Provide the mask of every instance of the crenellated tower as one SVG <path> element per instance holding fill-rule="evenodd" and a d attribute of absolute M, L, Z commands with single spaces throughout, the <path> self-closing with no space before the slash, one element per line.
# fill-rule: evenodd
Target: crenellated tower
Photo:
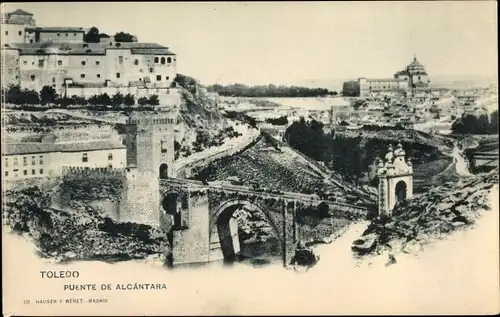
<path fill-rule="evenodd" d="M 159 204 L 160 200 L 159 191 L 159 179 L 164 179 L 174 177 L 174 131 L 175 117 L 170 113 L 159 114 L 161 113 L 149 114 L 139 112 L 130 116 L 125 125 L 126 133 L 124 140 L 127 150 L 127 167 L 129 171 L 127 175 L 126 207 L 128 212 L 124 213 L 129 217 L 120 220 L 146 224 L 153 226 L 160 226 L 162 209 Z"/>
<path fill-rule="evenodd" d="M 399 143 L 394 151 L 392 144 L 388 149 L 388 151 L 385 156 L 384 161 L 380 160 L 378 165 L 377 174 L 379 181 L 379 193 L 378 212 L 379 216 L 385 215 L 391 217 L 394 207 L 397 203 L 413 196 L 413 171 L 410 159 L 405 160 L 405 156 L 406 154 L 401 143 Z"/>
<path fill-rule="evenodd" d="M 149 172 L 159 178 L 168 178 L 173 176 L 174 150 L 174 130 L 175 118 L 169 113 L 163 115 L 157 114 L 148 115 L 140 113 L 128 119 L 126 123 L 126 135 L 124 140 L 127 147 L 127 167 L 136 167 L 138 172 Z"/>

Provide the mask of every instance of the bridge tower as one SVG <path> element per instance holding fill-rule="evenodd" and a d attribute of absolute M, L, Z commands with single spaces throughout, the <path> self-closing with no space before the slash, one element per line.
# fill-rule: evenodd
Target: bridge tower
<path fill-rule="evenodd" d="M 136 167 L 138 172 L 147 172 L 152 173 L 159 178 L 169 178 L 173 177 L 174 147 L 174 128 L 175 120 L 172 116 L 156 114 L 152 115 L 139 114 L 128 119 L 126 125 L 125 145 L 127 146 L 127 167 Z"/>
<path fill-rule="evenodd" d="M 379 217 L 383 215 L 390 217 L 395 206 L 399 202 L 413 196 L 413 173 L 412 164 L 410 160 L 405 161 L 405 156 L 406 154 L 401 143 L 399 143 L 394 151 L 393 146 L 389 146 L 387 154 L 385 156 L 385 162 L 379 159 L 377 174 L 379 181 L 379 188 L 378 215 Z"/>
<path fill-rule="evenodd" d="M 124 211 L 121 216 L 121 221 L 125 221 L 146 224 L 155 227 L 161 226 L 162 216 L 162 210 L 160 205 L 159 180 L 173 177 L 174 147 L 174 120 L 171 116 L 158 114 L 148 115 L 139 112 L 126 121 L 124 143 L 127 149 L 127 183 Z"/>

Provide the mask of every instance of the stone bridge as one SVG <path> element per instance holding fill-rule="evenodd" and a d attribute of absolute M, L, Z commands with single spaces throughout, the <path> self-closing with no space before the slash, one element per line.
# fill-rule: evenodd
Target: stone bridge
<path fill-rule="evenodd" d="M 230 222 L 235 211 L 244 206 L 251 210 L 261 211 L 266 217 L 281 245 L 283 263 L 286 267 L 290 263 L 295 252 L 296 245 L 300 238 L 300 229 L 301 219 L 305 216 L 322 217 L 325 211 L 332 216 L 353 217 L 366 215 L 367 209 L 362 207 L 331 201 L 320 200 L 318 196 L 287 192 L 267 192 L 253 190 L 247 187 L 225 184 L 204 183 L 197 181 L 182 179 L 160 179 L 160 195 L 162 211 L 161 220 L 162 227 L 169 233 L 169 238 L 172 248 L 172 264 L 196 263 L 233 258 L 237 252 L 234 239 L 235 234 Z"/>

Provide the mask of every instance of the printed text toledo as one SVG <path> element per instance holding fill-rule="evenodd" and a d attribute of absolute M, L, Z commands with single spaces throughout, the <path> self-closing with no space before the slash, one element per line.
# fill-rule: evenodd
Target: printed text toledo
<path fill-rule="evenodd" d="M 167 289 L 166 284 L 162 283 L 143 283 L 135 282 L 133 283 L 119 283 L 114 286 L 111 284 L 95 284 L 91 283 L 83 284 L 76 284 L 74 283 L 64 284 L 63 290 L 67 291 L 95 291 L 100 290 L 104 291 L 115 290 L 162 290 Z M 74 271 L 66 270 L 64 271 L 40 271 L 42 279 L 78 279 L 80 275 L 79 271 Z"/>

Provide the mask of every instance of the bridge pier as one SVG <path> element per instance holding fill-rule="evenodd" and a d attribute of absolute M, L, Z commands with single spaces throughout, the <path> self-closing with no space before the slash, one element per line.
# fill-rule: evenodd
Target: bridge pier
<path fill-rule="evenodd" d="M 287 268 L 290 264 L 295 254 L 296 244 L 298 240 L 298 226 L 296 220 L 296 206 L 295 201 L 289 202 L 284 200 L 282 215 L 283 219 L 282 224 L 282 252 L 283 266 Z"/>
<path fill-rule="evenodd" d="M 208 201 L 206 195 L 191 197 L 189 189 L 186 196 L 180 197 L 180 202 L 177 201 L 178 222 L 174 224 L 172 235 L 172 262 L 173 266 L 184 264 L 208 262 L 210 259 L 210 231 L 208 225 L 210 215 Z"/>

